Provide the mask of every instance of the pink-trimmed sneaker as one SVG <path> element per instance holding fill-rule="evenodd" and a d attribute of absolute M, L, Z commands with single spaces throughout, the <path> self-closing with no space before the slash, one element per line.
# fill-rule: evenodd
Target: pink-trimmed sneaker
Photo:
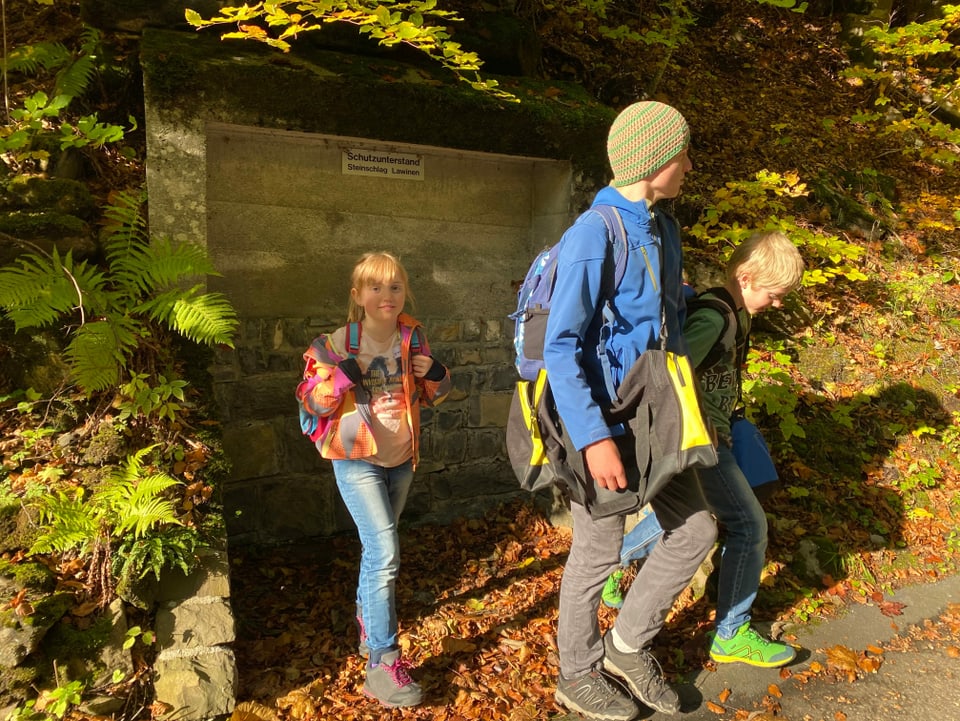
<path fill-rule="evenodd" d="M 399 649 L 384 654 L 377 664 L 367 663 L 366 680 L 363 687 L 363 693 L 389 707 L 404 707 L 420 705 L 422 699 L 422 689 L 411 677 L 408 671 L 411 666 L 405 659 L 401 658 Z"/>

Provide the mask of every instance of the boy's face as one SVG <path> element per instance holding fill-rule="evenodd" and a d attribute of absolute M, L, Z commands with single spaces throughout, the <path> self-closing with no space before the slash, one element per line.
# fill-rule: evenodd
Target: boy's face
<path fill-rule="evenodd" d="M 686 148 L 673 158 L 650 178 L 649 183 L 654 195 L 654 202 L 661 199 L 675 198 L 680 192 L 684 177 L 692 168 L 692 164 L 688 156 L 688 149 Z"/>
<path fill-rule="evenodd" d="M 750 315 L 755 315 L 771 307 L 780 308 L 784 297 L 791 290 L 787 288 L 768 288 L 754 284 L 747 275 L 741 278 L 741 291 L 744 307 Z"/>

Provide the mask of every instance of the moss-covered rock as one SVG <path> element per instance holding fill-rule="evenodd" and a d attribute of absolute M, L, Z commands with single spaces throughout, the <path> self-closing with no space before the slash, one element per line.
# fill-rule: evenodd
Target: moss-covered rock
<path fill-rule="evenodd" d="M 35 176 L 17 175 L 9 182 L 0 196 L 0 208 L 7 210 L 53 210 L 81 219 L 89 220 L 96 214 L 97 205 L 86 183 L 64 178 L 46 178 Z"/>
<path fill-rule="evenodd" d="M 52 591 L 56 584 L 56 578 L 52 571 L 45 565 L 40 563 L 27 561 L 19 563 L 12 563 L 4 559 L 0 559 L 0 575 L 13 579 L 19 587 L 46 592 Z"/>

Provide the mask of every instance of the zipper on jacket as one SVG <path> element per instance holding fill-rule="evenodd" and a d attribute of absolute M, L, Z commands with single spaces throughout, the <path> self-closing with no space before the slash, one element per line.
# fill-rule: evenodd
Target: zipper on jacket
<path fill-rule="evenodd" d="M 658 283 L 652 268 L 651 262 L 645 246 L 641 245 L 639 248 L 644 258 L 645 263 L 649 274 L 653 283 L 654 290 L 659 292 Z"/>

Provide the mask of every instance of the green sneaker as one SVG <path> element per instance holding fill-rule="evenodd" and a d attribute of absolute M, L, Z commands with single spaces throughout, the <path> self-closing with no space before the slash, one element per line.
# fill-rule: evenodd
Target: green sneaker
<path fill-rule="evenodd" d="M 618 569 L 609 576 L 605 583 L 602 593 L 602 602 L 608 607 L 618 609 L 622 607 L 624 601 L 620 583 L 624 573 L 623 569 Z"/>
<path fill-rule="evenodd" d="M 750 627 L 749 623 L 744 623 L 732 639 L 721 639 L 714 632 L 709 654 L 711 659 L 719 663 L 728 663 L 741 662 L 755 667 L 770 668 L 781 667 L 793 661 L 796 656 L 796 651 L 792 646 L 771 641 L 763 637 Z"/>

